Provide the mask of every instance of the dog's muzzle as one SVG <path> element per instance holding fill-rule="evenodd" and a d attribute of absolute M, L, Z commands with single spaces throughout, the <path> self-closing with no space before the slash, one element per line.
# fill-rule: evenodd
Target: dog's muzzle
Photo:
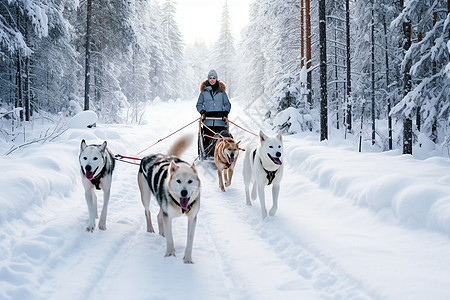
<path fill-rule="evenodd" d="M 90 165 L 86 165 L 88 166 L 85 166 L 85 176 L 88 180 L 92 180 L 94 178 L 94 174 L 97 169 L 92 172 L 91 173 L 91 169 L 92 169 Z"/>
<path fill-rule="evenodd" d="M 281 159 L 280 161 L 281 153 L 282 152 L 276 152 L 276 157 L 274 157 L 269 154 L 268 155 L 269 157 L 272 161 L 273 162 L 278 165 L 281 165 L 282 163 Z"/>

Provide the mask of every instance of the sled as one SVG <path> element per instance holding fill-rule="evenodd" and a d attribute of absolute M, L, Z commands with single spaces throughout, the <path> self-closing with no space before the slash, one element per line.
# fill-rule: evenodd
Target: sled
<path fill-rule="evenodd" d="M 214 164 L 214 149 L 216 141 L 213 136 L 223 130 L 229 131 L 228 112 L 226 111 L 211 111 L 205 113 L 199 121 L 198 144 L 198 151 L 199 157 L 201 161 L 212 161 Z M 215 127 L 216 132 L 212 132 L 207 126 L 203 124 L 203 120 L 221 120 L 225 122 L 225 126 Z"/>

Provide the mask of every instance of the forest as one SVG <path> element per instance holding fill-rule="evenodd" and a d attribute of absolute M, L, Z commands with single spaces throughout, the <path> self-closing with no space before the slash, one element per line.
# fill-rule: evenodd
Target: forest
<path fill-rule="evenodd" d="M 358 1 L 308 0 L 256 0 L 250 5 L 249 24 L 242 30 L 240 39 L 235 41 L 232 35 L 227 3 L 221 8 L 222 17 L 216 43 L 210 47 L 203 44 L 186 45 L 174 17 L 176 10 L 176 1 L 108 0 L 0 0 L 0 130 L 3 139 L 11 142 L 24 123 L 43 118 L 56 122 L 57 118 L 72 116 L 81 110 L 94 110 L 103 123 L 139 123 L 146 104 L 158 98 L 162 101 L 197 97 L 199 84 L 213 62 L 232 99 L 237 99 L 247 107 L 244 112 L 271 124 L 286 134 L 310 131 L 318 132 L 321 140 L 327 140 L 332 130 L 371 143 L 376 150 L 402 149 L 404 154 L 412 154 L 412 146 L 424 143 L 450 147 L 449 127 L 450 85 L 450 0 L 362 0 Z"/>

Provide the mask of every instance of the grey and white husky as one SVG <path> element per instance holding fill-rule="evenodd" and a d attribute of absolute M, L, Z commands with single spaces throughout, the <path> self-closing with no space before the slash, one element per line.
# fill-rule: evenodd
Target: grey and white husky
<path fill-rule="evenodd" d="M 249 193 L 250 184 L 253 183 L 252 193 L 251 195 L 253 200 L 256 199 L 256 192 L 257 190 L 260 202 L 262 217 L 263 219 L 267 217 L 267 212 L 265 202 L 265 194 L 264 190 L 267 185 L 272 185 L 272 195 L 273 205 L 269 212 L 270 216 L 274 216 L 278 207 L 278 199 L 280 187 L 280 183 L 283 175 L 283 170 L 284 166 L 282 162 L 283 145 L 281 132 L 275 136 L 269 136 L 260 130 L 259 137 L 259 143 L 251 146 L 246 149 L 246 154 L 244 159 L 243 174 L 246 196 L 246 205 L 252 205 Z"/>
<path fill-rule="evenodd" d="M 99 230 L 106 230 L 106 222 L 107 210 L 110 197 L 112 179 L 112 175 L 115 165 L 115 161 L 112 153 L 107 147 L 107 142 L 105 141 L 100 145 L 93 144 L 87 145 L 84 139 L 81 142 L 79 158 L 81 169 L 81 175 L 82 181 L 85 191 L 85 196 L 89 214 L 89 222 L 86 231 L 93 232 L 95 225 L 95 218 L 98 218 L 97 205 L 97 198 L 95 190 L 103 190 L 103 206 L 99 222 Z"/>
<path fill-rule="evenodd" d="M 190 165 L 177 157 L 187 148 L 191 142 L 185 137 L 178 140 L 169 151 L 168 155 L 158 154 L 147 156 L 142 159 L 138 175 L 138 183 L 141 195 L 141 199 L 144 206 L 148 232 L 154 232 L 151 220 L 151 216 L 149 208 L 151 195 L 154 195 L 160 207 L 158 218 L 159 234 L 165 237 L 167 246 L 165 256 L 175 256 L 175 251 L 172 232 L 172 219 L 186 214 L 188 220 L 187 243 L 184 258 L 184 263 L 193 263 L 192 258 L 192 249 L 197 217 L 200 205 L 200 180 L 194 164 Z"/>

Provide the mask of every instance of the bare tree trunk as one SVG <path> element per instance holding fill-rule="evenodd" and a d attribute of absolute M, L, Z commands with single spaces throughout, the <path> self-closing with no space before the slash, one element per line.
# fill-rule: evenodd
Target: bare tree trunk
<path fill-rule="evenodd" d="M 326 11 L 325 0 L 319 0 L 319 37 L 320 59 L 320 88 L 321 94 L 320 117 L 320 140 L 322 141 L 328 139 L 327 116 L 328 111 L 327 96 L 327 64 L 326 41 Z"/>
<path fill-rule="evenodd" d="M 433 118 L 433 120 L 431 130 L 431 135 L 430 137 L 434 143 L 437 143 L 438 132 L 437 131 L 437 117 L 436 114 Z M 433 29 L 435 25 L 437 20 L 437 14 L 435 11 L 433 14 Z M 433 74 L 436 74 L 437 70 L 435 61 L 433 61 L 433 66 L 432 68 Z M 447 0 L 448 8 L 448 13 L 450 13 L 450 0 L 448 2 Z M 449 33 L 449 39 L 450 37 L 450 31 Z"/>
<path fill-rule="evenodd" d="M 23 78 L 22 71 L 22 59 L 21 50 L 17 50 L 17 54 L 16 57 L 17 61 L 16 65 L 17 69 L 16 74 L 16 84 L 17 88 L 15 104 L 15 108 L 23 108 L 23 89 L 22 82 Z M 20 31 L 21 25 L 21 15 L 19 10 L 19 6 L 17 6 L 16 17 L 17 15 L 17 27 Z M 21 110 L 19 114 L 20 118 L 20 121 L 23 121 L 23 110 Z"/>
<path fill-rule="evenodd" d="M 305 11 L 306 17 L 305 15 L 306 37 L 306 56 L 307 78 L 307 87 L 308 93 L 307 100 L 310 108 L 312 108 L 313 104 L 312 99 L 312 83 L 311 62 L 311 35 L 310 6 L 310 0 L 305 0 Z"/>
<path fill-rule="evenodd" d="M 25 119 L 26 121 L 30 121 L 30 75 L 29 69 L 30 59 L 30 55 L 25 56 L 25 64 L 24 69 L 25 67 L 24 73 L 25 71 L 24 92 L 24 107 Z M 28 26 L 26 22 L 25 24 L 25 32 L 26 42 L 28 46 L 29 44 L 29 39 Z"/>
<path fill-rule="evenodd" d="M 389 63 L 388 46 L 387 29 L 386 16 L 384 16 L 383 19 L 383 23 L 385 42 L 385 54 L 386 86 L 386 90 L 388 94 L 388 98 L 387 101 L 388 105 L 387 110 L 388 108 L 388 136 L 389 150 L 392 150 L 393 145 L 393 141 L 392 118 L 390 114 L 392 106 L 392 100 L 389 95 L 390 89 L 389 87 L 390 83 L 390 78 L 389 80 L 390 72 Z"/>
<path fill-rule="evenodd" d="M 15 108 L 23 108 L 23 99 L 22 74 L 22 69 L 21 62 L 22 58 L 20 52 L 20 50 L 18 50 L 17 57 L 17 69 L 16 76 L 17 94 L 15 104 Z M 20 120 L 23 121 L 23 110 L 21 110 L 19 114 L 20 116 Z"/>
<path fill-rule="evenodd" d="M 375 105 L 375 36 L 374 38 L 375 31 L 374 26 L 375 28 L 374 11 L 374 1 L 372 0 L 371 15 L 371 103 L 372 109 L 371 113 L 372 121 L 372 145 L 376 144 L 375 143 L 376 134 L 376 130 Z"/>
<path fill-rule="evenodd" d="M 421 111 L 421 107 L 420 104 L 417 108 L 416 113 L 416 126 L 419 133 L 421 130 L 421 117 L 420 113 Z M 418 38 L 417 42 L 418 42 L 422 41 L 422 32 L 419 31 L 418 34 Z"/>
<path fill-rule="evenodd" d="M 85 93 L 84 110 L 89 110 L 89 104 L 90 76 L 90 58 L 91 30 L 91 26 L 92 4 L 92 0 L 87 0 L 87 5 L 86 28 L 86 38 L 85 61 Z"/>
<path fill-rule="evenodd" d="M 30 121 L 30 115 L 31 99 L 30 90 L 30 76 L 29 69 L 30 59 L 28 55 L 25 59 L 25 83 L 24 81 L 25 89 L 24 87 L 25 94 L 24 101 L 25 119 L 26 121 Z"/>
<path fill-rule="evenodd" d="M 412 154 L 412 121 L 410 116 L 405 116 L 403 124 L 403 154 Z M 403 48 L 406 54 L 409 49 L 411 45 L 411 20 L 407 20 L 403 22 Z M 405 97 L 411 89 L 412 85 L 411 80 L 411 76 L 409 72 L 411 67 L 411 61 L 406 63 L 403 73 L 404 86 L 403 91 Z M 403 1 L 401 1 L 402 7 L 403 9 Z"/>
<path fill-rule="evenodd" d="M 346 0 L 346 50 L 347 78 L 346 83 L 347 91 L 346 124 L 346 128 L 350 133 L 352 129 L 352 105 L 351 100 L 352 102 L 351 91 L 351 68 L 350 33 L 350 13 L 349 0 Z"/>
<path fill-rule="evenodd" d="M 301 12 L 300 10 L 301 16 L 301 39 L 301 67 L 302 69 L 305 64 L 305 37 L 304 39 L 305 31 L 304 33 L 305 27 L 304 13 L 305 11 L 304 4 L 304 0 L 301 0 Z"/>
<path fill-rule="evenodd" d="M 336 129 L 340 130 L 339 117 L 339 113 L 340 105 L 339 101 L 338 84 L 339 80 L 338 79 L 338 66 L 337 49 L 338 45 L 337 44 L 337 22 L 335 19 L 334 36 L 334 70 L 335 76 L 334 81 L 335 79 L 335 94 L 334 101 L 336 104 Z"/>

